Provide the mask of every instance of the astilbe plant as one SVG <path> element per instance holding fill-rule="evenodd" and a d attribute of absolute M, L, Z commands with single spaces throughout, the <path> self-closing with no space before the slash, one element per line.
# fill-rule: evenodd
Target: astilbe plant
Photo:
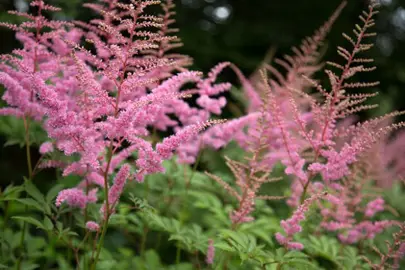
<path fill-rule="evenodd" d="M 339 269 L 358 269 L 361 265 L 360 255 L 370 255 L 363 248 L 390 227 L 401 227 L 385 253 L 376 248 L 381 262 L 372 257 L 366 259 L 372 269 L 383 269 L 388 265 L 399 268 L 400 258 L 404 256 L 403 225 L 394 219 L 379 220 L 379 214 L 389 207 L 373 183 L 403 172 L 402 159 L 391 149 L 403 145 L 402 134 L 388 143 L 391 132 L 402 127 L 405 123 L 392 123 L 391 119 L 403 113 L 395 112 L 363 122 L 352 121 L 355 113 L 376 107 L 364 103 L 377 93 L 348 93 L 352 88 L 374 88 L 379 82 L 356 82 L 353 78 L 359 73 L 373 71 L 375 67 L 368 67 L 374 60 L 359 55 L 372 48 L 371 39 L 376 35 L 369 30 L 374 24 L 377 6 L 374 1 L 360 17 L 361 23 L 355 26 L 353 37 L 343 34 L 349 46 L 338 48 L 337 53 L 345 60 L 343 64 L 328 62 L 324 71 L 329 80 L 329 88 L 316 81 L 315 73 L 322 70 L 320 47 L 345 5 L 344 0 L 325 24 L 293 50 L 294 54 L 274 61 L 283 69 L 265 63 L 249 81 L 235 64 L 228 62 L 218 63 L 204 78 L 203 73 L 189 70 L 193 58 L 171 51 L 182 45 L 173 28 L 174 1 L 130 1 L 104 0 L 83 5 L 98 15 L 88 22 L 62 22 L 50 20 L 43 14 L 60 10 L 39 0 L 29 2 L 36 14 L 10 12 L 27 20 L 18 25 L 0 23 L 15 31 L 22 48 L 0 57 L 0 83 L 6 88 L 2 98 L 8 105 L 0 109 L 0 114 L 21 118 L 24 124 L 28 169 L 28 177 L 23 189 L 11 187 L 0 194 L 1 202 L 16 202 L 41 211 L 45 215 L 43 223 L 27 216 L 13 217 L 23 222 L 16 262 L 17 269 L 23 269 L 25 239 L 30 236 L 27 223 L 47 231 L 52 246 L 60 240 L 74 255 L 75 267 L 95 269 L 108 260 L 106 245 L 107 228 L 117 228 L 125 237 L 136 234 L 140 257 L 128 259 L 128 269 L 147 267 L 162 269 L 156 254 L 145 249 L 152 246 L 148 237 L 155 232 L 159 232 L 153 244 L 155 250 L 165 254 L 164 233 L 170 235 L 166 242 L 176 241 L 176 268 L 184 258 L 192 262 L 190 269 L 268 269 L 290 267 L 297 269 L 320 269 L 319 253 L 312 251 L 324 242 L 334 247 L 329 258 Z M 229 121 L 210 119 L 221 115 L 227 103 L 224 93 L 232 90 L 229 82 L 217 82 L 219 74 L 228 67 L 237 75 L 249 103 L 246 115 Z M 225 162 L 232 175 L 217 175 L 215 171 L 198 172 L 202 151 L 225 148 L 233 139 L 242 148 L 236 157 L 225 157 Z M 40 169 L 56 168 L 64 179 L 77 178 L 79 182 L 67 188 L 51 188 L 45 199 L 32 183 Z M 33 121 L 41 125 L 49 138 L 39 146 L 40 158 L 35 166 L 31 166 L 30 145 L 30 125 Z M 277 216 L 271 206 L 286 198 L 292 217 Z M 278 189 L 275 196 L 266 193 L 269 187 L 280 185 L 287 177 L 291 184 L 286 196 Z M 75 232 L 71 232 L 62 219 L 67 211 L 70 219 L 75 218 L 84 232 L 69 224 Z M 161 15 L 148 15 L 148 9 L 160 4 Z M 122 249 L 111 268 L 121 267 L 119 256 L 130 251 Z M 355 261 L 352 267 L 341 257 L 343 253 Z M 124 195 L 132 186 L 137 197 Z M 219 191 L 209 178 L 224 188 L 225 192 Z M 310 237 L 311 232 L 321 236 L 319 242 Z M 22 199 L 17 196 L 24 189 L 28 196 Z M 391 153 L 386 160 L 381 160 L 381 153 Z M 284 167 L 282 174 L 276 172 L 280 164 Z M 188 97 L 195 97 L 195 103 L 187 101 Z M 205 259 L 205 265 L 200 264 L 201 254 Z M 367 158 L 372 154 L 379 157 L 372 160 Z M 355 253 L 350 245 L 359 247 Z M 313 215 L 318 217 L 317 222 L 311 220 Z"/>
<path fill-rule="evenodd" d="M 172 58 L 172 54 L 165 58 L 164 53 L 173 46 L 167 42 L 175 38 L 165 36 L 167 26 L 170 22 L 167 16 L 162 18 L 143 14 L 145 8 L 159 3 L 158 1 L 147 1 L 125 4 L 114 1 L 106 2 L 106 8 L 102 5 L 86 5 L 97 10 L 104 15 L 104 20 L 93 20 L 90 25 L 82 24 L 94 32 L 87 34 L 75 29 L 42 33 L 42 27 L 60 29 L 71 24 L 49 21 L 41 15 L 42 10 L 59 10 L 40 1 L 33 1 L 30 5 L 38 7 L 38 16 L 34 16 L 13 12 L 18 15 L 27 17 L 34 22 L 25 22 L 18 26 L 4 24 L 18 32 L 18 36 L 24 43 L 24 49 L 13 51 L 19 58 L 5 54 L 1 82 L 7 88 L 3 98 L 11 107 L 2 109 L 2 114 L 10 114 L 43 122 L 44 127 L 52 141 L 42 145 L 40 151 L 45 155 L 50 155 L 52 150 L 63 152 L 65 156 L 77 155 L 79 160 L 66 164 L 54 160 L 48 160 L 40 166 L 48 166 L 63 165 L 63 175 L 77 174 L 83 177 L 83 181 L 77 187 L 61 191 L 56 199 L 57 207 L 66 202 L 71 206 L 85 209 L 87 204 L 97 202 L 97 190 L 100 186 L 105 192 L 105 202 L 101 209 L 102 234 L 95 258 L 96 262 L 109 219 L 128 179 L 133 178 L 142 182 L 145 175 L 163 171 L 162 161 L 171 158 L 172 154 L 178 147 L 206 127 L 217 122 L 208 120 L 209 112 L 192 108 L 178 100 L 206 89 L 179 91 L 185 82 L 201 83 L 201 73 L 184 70 L 173 76 L 171 72 L 185 63 L 185 57 Z M 151 141 L 144 138 L 150 134 L 150 127 L 165 129 L 169 127 L 177 127 L 178 133 L 157 144 L 155 150 Z M 97 49 L 96 55 L 75 44 L 82 33 Z M 119 165 L 136 151 L 137 156 L 132 174 L 130 164 Z M 169 119 L 168 113 L 177 113 L 180 123 Z M 162 31 L 152 32 L 141 30 L 148 27 L 162 28 Z M 109 182 L 116 169 L 118 171 L 111 186 Z M 97 226 L 92 222 L 87 224 L 93 231 Z M 27 32 L 25 28 L 33 28 L 35 33 Z M 57 39 L 54 43 L 48 39 Z M 56 53 L 65 52 L 65 55 Z"/>
<path fill-rule="evenodd" d="M 329 192 L 323 203 L 319 203 L 323 217 L 321 225 L 324 230 L 338 232 L 341 242 L 355 243 L 361 240 L 373 238 L 384 229 L 397 223 L 393 221 L 372 222 L 372 218 L 376 213 L 384 210 L 384 200 L 380 198 L 369 200 L 370 196 L 365 195 L 367 183 L 373 179 L 369 166 L 363 162 L 365 156 L 370 153 L 373 145 L 396 129 L 403 126 L 403 122 L 381 126 L 386 120 L 402 114 L 402 112 L 392 112 L 381 117 L 343 127 L 337 125 L 340 120 L 345 120 L 357 112 L 374 108 L 376 105 L 362 105 L 366 100 L 376 95 L 376 93 L 361 93 L 349 94 L 348 91 L 353 88 L 370 88 L 378 85 L 378 82 L 356 82 L 351 79 L 358 73 L 374 71 L 375 67 L 366 67 L 374 60 L 359 55 L 373 47 L 372 43 L 365 43 L 376 34 L 369 31 L 374 24 L 374 17 L 377 13 L 377 4 L 371 3 L 367 11 L 360 15 L 361 25 L 356 25 L 353 38 L 346 34 L 342 34 L 352 48 L 348 49 L 339 46 L 337 52 L 345 61 L 344 65 L 327 61 L 328 66 L 337 69 L 337 73 L 328 68 L 324 69 L 330 81 L 330 91 L 310 77 L 318 69 L 316 49 L 344 5 L 344 2 L 330 19 L 312 38 L 305 40 L 300 50 L 295 49 L 296 58 L 285 56 L 286 61 L 282 60 L 275 61 L 287 68 L 288 73 L 286 79 L 273 67 L 265 66 L 278 80 L 268 80 L 266 76 L 258 86 L 268 103 L 266 123 L 268 130 L 260 136 L 268 138 L 267 147 L 261 147 L 262 151 L 266 151 L 261 166 L 268 166 L 268 173 L 278 161 L 286 167 L 284 172 L 294 178 L 291 188 L 291 196 L 287 202 L 291 207 L 300 207 L 306 197 L 324 190 Z M 247 116 L 210 128 L 202 136 L 206 136 L 206 144 L 220 148 L 234 138 L 243 148 L 247 146 L 248 137 L 255 133 L 260 113 L 250 112 Z M 320 93 L 322 100 L 313 95 L 308 94 L 307 88 L 312 85 Z M 357 223 L 355 216 L 362 212 L 363 218 Z M 279 242 L 288 246 L 286 241 L 279 236 Z M 322 181 L 315 180 L 319 174 Z M 295 248 L 304 246 L 295 244 Z M 243 128 L 248 127 L 247 133 Z M 241 172 L 239 177 L 244 177 Z"/>

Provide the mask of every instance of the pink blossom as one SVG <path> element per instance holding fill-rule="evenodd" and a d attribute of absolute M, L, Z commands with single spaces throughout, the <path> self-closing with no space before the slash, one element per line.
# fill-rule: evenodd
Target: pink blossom
<path fill-rule="evenodd" d="M 358 224 L 354 226 L 345 233 L 339 234 L 339 238 L 343 243 L 352 244 L 356 243 L 360 240 L 365 239 L 373 239 L 376 235 L 380 233 L 385 229 L 399 224 L 399 222 L 395 221 L 386 220 L 384 221 L 379 221 L 375 222 L 367 221 L 363 221 Z"/>
<path fill-rule="evenodd" d="M 197 100 L 197 104 L 209 112 L 210 112 L 217 115 L 221 114 L 221 110 L 226 104 L 226 99 L 223 97 L 218 98 L 220 99 L 213 99 L 206 95 L 201 95 Z"/>
<path fill-rule="evenodd" d="M 293 214 L 289 219 L 281 221 L 281 226 L 285 232 L 286 236 L 285 236 L 280 233 L 276 233 L 275 237 L 277 241 L 288 249 L 296 249 L 300 250 L 303 249 L 303 245 L 300 243 L 292 241 L 294 234 L 301 232 L 302 228 L 300 224 L 305 218 L 305 214 L 309 209 L 312 203 L 321 198 L 325 196 L 325 194 L 316 194 L 311 196 L 311 197 L 307 199 L 295 210 Z"/>
<path fill-rule="evenodd" d="M 215 252 L 214 241 L 211 239 L 208 240 L 208 245 L 206 259 L 206 263 L 210 265 L 211 265 L 215 262 L 214 261 Z"/>
<path fill-rule="evenodd" d="M 249 215 L 253 212 L 255 204 L 255 200 L 256 194 L 254 190 L 249 189 L 246 191 L 247 195 L 240 201 L 239 207 L 238 209 L 231 212 L 230 217 L 233 224 L 237 224 L 250 222 L 254 220 L 254 218 L 250 216 Z"/>
<path fill-rule="evenodd" d="M 328 159 L 326 164 L 317 163 L 313 163 L 309 166 L 309 170 L 316 172 L 321 172 L 322 176 L 325 181 L 337 180 L 345 176 L 349 175 L 350 171 L 348 166 L 358 159 L 356 159 L 356 155 L 358 152 L 358 150 L 351 146 L 346 144 L 340 152 L 333 150 L 325 150 L 321 151 L 322 155 Z"/>
<path fill-rule="evenodd" d="M 109 205 L 109 212 L 113 211 L 113 210 L 118 202 L 119 198 L 120 197 L 124 187 L 127 179 L 128 179 L 130 172 L 130 167 L 128 164 L 124 164 L 116 175 L 114 179 L 114 183 L 113 184 L 109 189 L 108 195 Z M 100 211 L 104 214 L 106 209 L 106 204 L 105 204 L 101 207 Z"/>
<path fill-rule="evenodd" d="M 53 144 L 50 142 L 46 142 L 44 143 L 40 146 L 39 151 L 41 154 L 45 154 L 53 151 L 54 147 L 53 149 Z"/>
<path fill-rule="evenodd" d="M 157 153 L 164 159 L 169 159 L 172 155 L 174 150 L 179 147 L 183 143 L 185 143 L 196 135 L 199 134 L 197 133 L 207 127 L 216 123 L 221 123 L 218 121 L 208 121 L 208 122 L 197 124 L 191 125 L 184 128 L 177 132 L 176 134 L 164 139 L 161 143 L 157 144 L 156 149 Z"/>
<path fill-rule="evenodd" d="M 297 242 L 288 242 L 287 244 L 287 248 L 291 250 L 302 250 L 304 247 L 305 246 L 301 243 Z"/>
<path fill-rule="evenodd" d="M 66 202 L 69 206 L 74 207 L 85 208 L 88 203 L 93 203 L 97 201 L 97 195 L 96 197 L 97 189 L 92 189 L 94 190 L 89 191 L 88 196 L 83 190 L 76 188 L 69 188 L 71 189 L 67 189 L 60 191 L 56 199 L 55 205 L 58 207 L 64 202 Z"/>
<path fill-rule="evenodd" d="M 100 227 L 99 224 L 93 221 L 88 221 L 86 224 L 86 228 L 91 231 L 99 231 Z"/>
<path fill-rule="evenodd" d="M 384 210 L 384 200 L 380 197 L 368 203 L 365 210 L 365 216 L 369 217 L 373 217 L 375 214 Z"/>
<path fill-rule="evenodd" d="M 400 263 L 401 259 L 405 258 L 405 242 L 403 243 L 401 243 L 399 247 L 394 256 L 394 260 L 393 267 L 395 269 L 399 269 L 400 265 Z"/>

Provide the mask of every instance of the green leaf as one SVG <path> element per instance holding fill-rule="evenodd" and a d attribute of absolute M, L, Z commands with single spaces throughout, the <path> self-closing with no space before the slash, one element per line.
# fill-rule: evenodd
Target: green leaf
<path fill-rule="evenodd" d="M 40 212 L 44 212 L 45 210 L 43 206 L 36 201 L 30 198 L 24 198 L 22 199 L 16 199 L 15 201 L 19 202 L 27 206 L 30 206 L 40 211 Z"/>
<path fill-rule="evenodd" d="M 21 269 L 28 270 L 38 269 L 41 266 L 39 265 L 31 262 L 25 261 L 27 262 L 23 262 L 21 265 Z"/>
<path fill-rule="evenodd" d="M 148 250 L 147 252 L 146 250 L 144 257 L 145 257 L 146 265 L 148 265 L 150 269 L 158 269 L 162 267 L 160 261 L 159 255 L 153 250 Z"/>
<path fill-rule="evenodd" d="M 42 223 L 35 219 L 31 217 L 15 216 L 11 218 L 14 219 L 29 223 L 34 225 L 38 228 L 45 229 L 44 225 Z"/>
<path fill-rule="evenodd" d="M 18 198 L 20 193 L 23 191 L 23 187 L 19 186 L 14 186 L 10 185 L 6 187 L 6 188 L 0 196 L 0 200 L 10 200 Z"/>
<path fill-rule="evenodd" d="M 42 193 L 38 190 L 32 182 L 27 179 L 25 179 L 24 188 L 25 186 L 25 191 L 33 198 L 37 201 L 43 203 L 45 203 L 46 202 L 44 197 Z"/>
<path fill-rule="evenodd" d="M 44 224 L 45 229 L 49 231 L 52 231 L 54 226 L 51 220 L 49 219 L 51 218 L 45 217 L 44 220 L 43 224 Z"/>
<path fill-rule="evenodd" d="M 46 201 L 49 205 L 50 204 L 52 203 L 54 199 L 57 195 L 63 188 L 63 185 L 58 184 L 58 185 L 53 186 L 48 192 L 46 196 Z"/>
<path fill-rule="evenodd" d="M 223 250 L 232 252 L 236 252 L 237 251 L 236 249 L 225 242 L 214 243 L 215 248 L 217 248 Z"/>

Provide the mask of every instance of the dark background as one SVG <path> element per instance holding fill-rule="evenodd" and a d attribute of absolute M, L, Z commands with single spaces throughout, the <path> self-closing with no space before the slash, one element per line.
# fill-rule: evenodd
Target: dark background
<path fill-rule="evenodd" d="M 179 51 L 194 58 L 193 68 L 207 72 L 212 66 L 221 61 L 230 61 L 236 64 L 248 75 L 253 72 L 269 52 L 275 52 L 277 57 L 290 52 L 290 46 L 299 45 L 301 39 L 312 34 L 329 16 L 339 4 L 341 0 L 180 0 L 175 0 L 177 7 L 177 27 L 182 30 L 178 33 L 185 45 Z M 372 112 L 373 116 L 395 109 L 405 109 L 405 0 L 378 0 L 382 4 L 375 28 L 378 33 L 377 45 L 369 54 L 376 59 L 377 71 L 360 78 L 360 80 L 379 80 L 381 84 L 378 89 L 380 95 L 376 101 L 381 104 L 381 108 Z M 362 9 L 366 8 L 368 0 L 349 0 L 347 6 L 334 26 L 326 44 L 325 60 L 340 61 L 335 52 L 336 45 L 349 46 L 341 36 L 342 31 L 350 33 Z M 26 170 L 24 149 L 17 146 L 1 147 L 6 139 L 0 135 L 0 184 L 21 181 Z M 81 6 L 82 0 L 52 0 L 47 2 L 63 8 L 64 12 L 56 14 L 56 19 L 86 19 L 95 15 Z M 28 9 L 27 0 L 0 0 L 0 21 L 17 22 L 15 17 L 7 14 L 6 11 L 15 9 L 24 10 Z M 14 33 L 5 29 L 0 29 L 0 54 L 9 52 L 18 45 L 14 38 Z M 236 82 L 232 74 L 226 72 L 220 79 Z M 324 79 L 324 75 L 320 73 L 317 77 Z"/>

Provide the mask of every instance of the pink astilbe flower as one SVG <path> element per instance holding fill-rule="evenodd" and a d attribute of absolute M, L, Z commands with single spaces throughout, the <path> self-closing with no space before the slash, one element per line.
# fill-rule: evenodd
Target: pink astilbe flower
<path fill-rule="evenodd" d="M 384 201 L 381 197 L 372 201 L 367 204 L 366 209 L 364 213 L 366 217 L 373 217 L 375 214 L 384 210 Z"/>
<path fill-rule="evenodd" d="M 244 133 L 244 128 L 248 126 L 253 122 L 255 122 L 260 115 L 260 113 L 251 113 L 249 115 L 228 121 L 225 123 L 213 126 L 203 133 L 202 138 L 204 145 L 213 147 L 214 149 L 218 149 L 226 145 L 232 140 L 236 141 L 243 146 L 247 147 L 245 142 L 248 141 L 248 134 Z"/>
<path fill-rule="evenodd" d="M 57 75 L 61 63 L 61 59 L 67 54 L 62 54 L 56 55 L 53 49 L 57 48 L 56 43 L 61 42 L 62 37 L 66 37 L 66 27 L 72 26 L 70 23 L 59 21 L 48 20 L 42 13 L 44 11 L 59 11 L 59 8 L 47 5 L 42 1 L 31 1 L 31 6 L 36 7 L 36 13 L 32 15 L 22 12 L 13 11 L 9 13 L 28 19 L 19 25 L 14 25 L 0 22 L 0 26 L 6 27 L 16 31 L 16 38 L 23 44 L 23 48 L 13 50 L 13 54 L 5 55 L 0 56 L 1 61 L 0 66 L 0 84 L 4 85 L 6 89 L 2 98 L 4 99 L 10 108 L 1 110 L 0 114 L 7 114 L 41 121 L 46 113 L 46 106 L 58 106 L 57 95 L 42 83 L 47 80 L 53 82 L 59 79 Z M 47 31 L 43 31 L 46 27 Z"/>
<path fill-rule="evenodd" d="M 322 228 L 328 231 L 338 231 L 344 229 L 351 228 L 355 222 L 354 215 L 353 211 L 349 211 L 349 199 L 344 192 L 340 197 L 330 194 L 326 195 L 326 200 L 331 204 L 331 208 L 322 208 L 321 213 L 323 217 L 323 221 L 321 223 Z"/>
<path fill-rule="evenodd" d="M 99 224 L 93 221 L 90 221 L 86 222 L 86 227 L 89 231 L 98 232 L 100 228 Z"/>
<path fill-rule="evenodd" d="M 9 26 L 19 32 L 17 37 L 24 45 L 23 50 L 14 50 L 16 57 L 8 55 L 2 57 L 8 64 L 0 64 L 0 81 L 6 88 L 3 98 L 11 107 L 1 110 L 0 114 L 11 114 L 21 117 L 27 117 L 43 122 L 43 127 L 52 141 L 53 148 L 67 156 L 75 155 L 79 158 L 74 161 L 43 160 L 38 168 L 58 167 L 63 169 L 63 176 L 75 174 L 84 178 L 77 188 L 60 193 L 59 204 L 64 201 L 82 208 L 86 199 L 81 191 L 92 185 L 103 187 L 112 199 L 112 207 L 117 203 L 113 195 L 122 193 L 123 185 L 113 184 L 108 191 L 104 184 L 109 181 L 116 168 L 132 156 L 136 157 L 135 179 L 142 181 L 147 174 L 165 171 L 161 163 L 193 138 L 204 125 L 194 123 L 215 123 L 209 121 L 211 112 L 219 113 L 225 103 L 223 98 L 212 97 L 215 93 L 207 95 L 198 87 L 203 81 L 201 72 L 188 71 L 184 68 L 189 62 L 189 57 L 166 53 L 177 44 L 175 36 L 164 36 L 172 31 L 166 28 L 171 22 L 171 2 L 163 6 L 165 14 L 159 17 L 142 15 L 146 7 L 158 1 L 147 1 L 129 5 L 116 1 L 99 5 L 91 4 L 85 5 L 101 14 L 104 18 L 92 20 L 89 24 L 74 22 L 84 29 L 61 30 L 74 25 L 49 21 L 40 14 L 44 10 L 54 11 L 58 10 L 37 0 L 33 4 L 38 10 L 37 24 L 28 22 L 18 26 Z M 156 150 L 148 137 L 152 130 L 166 130 L 173 127 L 177 134 L 158 144 Z M 192 107 L 182 99 L 194 94 L 201 95 L 212 104 L 206 108 Z M 96 56 L 78 45 L 83 35 L 96 47 Z M 41 153 L 48 153 L 54 150 L 48 142 L 40 148 Z M 207 80 L 212 88 L 216 78 L 212 73 Z M 194 84 L 197 88 L 183 89 L 186 83 Z M 42 33 L 42 26 L 54 30 Z M 122 165 L 122 169 L 129 171 L 128 165 Z M 38 30 L 32 33 L 28 29 Z"/>
<path fill-rule="evenodd" d="M 46 142 L 44 143 L 40 146 L 39 151 L 41 154 L 45 154 L 53 151 L 54 149 L 53 144 L 50 142 Z"/>
<path fill-rule="evenodd" d="M 236 210 L 230 213 L 230 218 L 233 224 L 235 224 L 246 223 L 254 220 L 254 218 L 248 215 L 254 210 L 256 194 L 253 190 L 248 190 L 246 191 L 247 195 L 242 198 L 240 202 L 240 207 Z"/>
<path fill-rule="evenodd" d="M 285 236 L 280 233 L 276 233 L 275 237 L 280 244 L 284 246 L 288 249 L 296 249 L 301 250 L 304 246 L 300 243 L 292 241 L 295 234 L 301 232 L 302 228 L 300 224 L 305 218 L 305 214 L 309 209 L 310 206 L 316 201 L 325 196 L 325 194 L 315 194 L 309 198 L 304 201 L 294 212 L 292 216 L 287 220 L 281 220 L 281 226 L 285 232 Z"/>
<path fill-rule="evenodd" d="M 338 235 L 339 240 L 347 244 L 352 244 L 356 243 L 361 240 L 368 239 L 373 239 L 376 235 L 380 233 L 387 228 L 394 226 L 399 225 L 399 222 L 386 220 L 387 221 L 375 221 L 377 222 L 365 221 L 361 222 L 345 233 L 342 233 Z"/>
<path fill-rule="evenodd" d="M 197 104 L 199 105 L 206 110 L 211 113 L 219 115 L 222 111 L 222 109 L 226 104 L 226 99 L 223 97 L 218 98 L 220 99 L 213 99 L 206 95 L 203 95 L 197 99 Z"/>
<path fill-rule="evenodd" d="M 253 87 L 240 70 L 233 64 L 229 62 L 223 62 L 213 67 L 206 78 L 199 81 L 197 85 L 197 91 L 200 96 L 197 100 L 197 103 L 202 109 L 195 111 L 195 108 L 191 108 L 185 104 L 177 105 L 175 110 L 184 126 L 193 123 L 207 121 L 211 114 L 221 114 L 223 108 L 226 104 L 226 99 L 222 96 L 217 96 L 231 89 L 231 84 L 227 83 L 215 83 L 219 74 L 227 67 L 231 68 L 235 73 L 243 86 L 247 95 L 253 100 L 260 100 L 260 97 L 254 92 Z M 247 136 L 243 130 L 246 125 L 253 123 L 248 120 L 256 117 L 258 113 L 253 113 L 237 123 L 235 122 L 223 125 L 219 128 L 212 128 L 194 138 L 192 143 L 184 144 L 176 151 L 180 158 L 179 162 L 189 163 L 193 163 L 199 152 L 199 148 L 210 147 L 219 148 L 225 145 L 233 139 L 237 140 L 240 144 L 245 144 Z M 262 104 L 259 102 L 254 102 L 259 106 Z M 198 144 L 194 143 L 195 140 Z"/>
<path fill-rule="evenodd" d="M 317 163 L 313 163 L 309 166 L 308 170 L 322 174 L 322 178 L 326 181 L 338 180 L 345 176 L 350 175 L 350 170 L 348 166 L 357 160 L 356 157 L 357 150 L 350 145 L 346 144 L 339 153 L 334 150 L 320 150 L 321 155 L 328 159 L 326 164 Z"/>
<path fill-rule="evenodd" d="M 208 265 L 212 265 L 214 262 L 215 252 L 214 241 L 211 239 L 208 240 L 208 245 L 206 257 L 206 260 L 205 260 Z"/>
<path fill-rule="evenodd" d="M 156 145 L 156 150 L 159 155 L 164 159 L 169 159 L 172 155 L 174 150 L 178 148 L 180 144 L 185 143 L 195 136 L 202 130 L 212 125 L 223 122 L 224 121 L 218 120 L 213 120 L 204 123 L 192 125 L 186 127 L 177 132 L 176 134 L 164 139 L 162 142 Z"/>
<path fill-rule="evenodd" d="M 113 185 L 109 188 L 108 197 L 108 205 L 109 209 L 108 212 L 106 212 L 107 203 L 104 203 L 100 210 L 100 211 L 104 217 L 106 213 L 109 213 L 113 212 L 116 205 L 123 191 L 126 182 L 130 174 L 130 167 L 128 164 L 124 164 L 116 175 L 114 179 L 114 181 Z"/>
<path fill-rule="evenodd" d="M 376 213 L 384 210 L 384 201 L 381 197 L 368 202 L 365 208 L 360 204 L 367 199 L 361 193 L 364 183 L 368 178 L 368 174 L 362 174 L 365 172 L 360 172 L 355 165 L 352 170 L 352 175 L 345 181 L 341 184 L 330 185 L 329 192 L 333 193 L 326 196 L 326 204 L 319 203 L 322 217 L 321 227 L 327 231 L 336 232 L 339 240 L 347 244 L 354 244 L 361 240 L 374 238 L 378 234 L 382 232 L 386 228 L 396 224 L 396 222 L 388 220 L 379 222 L 374 222 L 370 220 Z M 363 214 L 363 219 L 359 221 L 355 217 L 360 214 Z"/>
<path fill-rule="evenodd" d="M 400 267 L 400 261 L 405 258 L 405 242 L 401 244 L 400 245 L 397 251 L 394 256 L 394 263 L 393 265 L 394 269 L 399 269 Z"/>
<path fill-rule="evenodd" d="M 342 3 L 328 21 L 310 38 L 305 39 L 299 49 L 294 48 L 295 55 L 291 57 L 286 55 L 286 59 L 278 59 L 277 63 L 287 70 L 287 76 L 283 77 L 276 69 L 266 64 L 265 68 L 271 72 L 277 78 L 263 81 L 263 76 L 255 75 L 251 82 L 242 77 L 240 71 L 229 64 L 240 78 L 247 97 L 250 102 L 248 115 L 232 121 L 221 126 L 217 126 L 206 131 L 204 135 L 204 144 L 216 148 L 222 147 L 231 140 L 237 141 L 242 147 L 246 148 L 246 138 L 253 135 L 258 125 L 258 111 L 263 105 L 263 98 L 268 104 L 265 113 L 268 127 L 264 135 L 268 138 L 267 156 L 262 160 L 263 165 L 267 165 L 270 170 L 277 162 L 282 161 L 287 167 L 285 171 L 289 174 L 296 174 L 304 186 L 307 178 L 302 168 L 305 162 L 300 156 L 300 152 L 309 146 L 307 138 L 303 139 L 298 136 L 303 133 L 304 124 L 312 119 L 312 114 L 307 111 L 314 99 L 302 97 L 307 87 L 311 85 L 303 76 L 310 78 L 320 67 L 317 62 L 319 57 L 318 49 L 345 4 Z M 289 93 L 293 92 L 300 100 L 291 104 L 292 97 Z M 300 119 L 300 124 L 296 123 L 293 119 Z"/>
<path fill-rule="evenodd" d="M 85 191 L 77 188 L 69 188 L 71 189 L 67 189 L 60 191 L 56 199 L 55 206 L 60 207 L 62 203 L 66 202 L 69 206 L 74 207 L 78 207 L 84 209 L 88 203 L 95 203 L 97 200 L 97 189 L 94 189 L 90 190 L 88 194 L 86 195 Z"/>

